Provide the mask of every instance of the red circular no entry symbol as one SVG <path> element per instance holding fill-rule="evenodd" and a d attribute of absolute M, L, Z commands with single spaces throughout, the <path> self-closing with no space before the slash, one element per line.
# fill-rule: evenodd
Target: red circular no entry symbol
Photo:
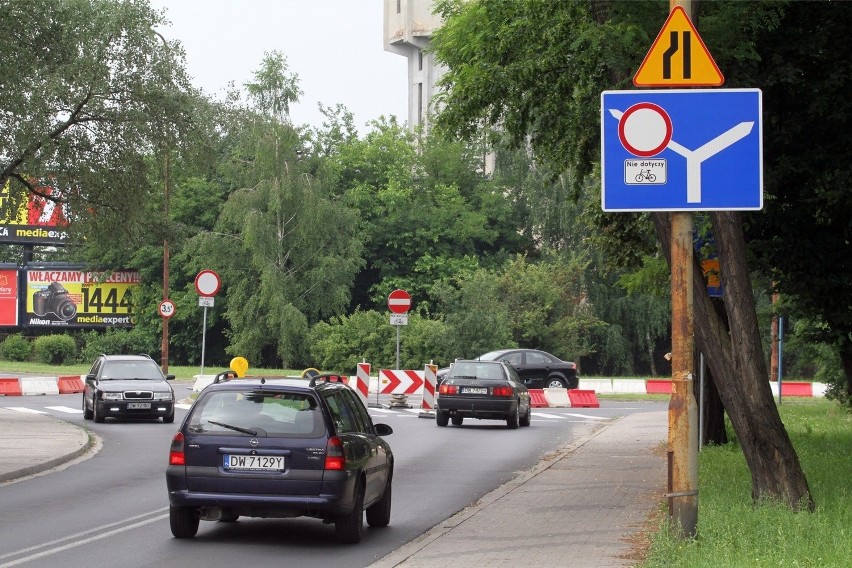
<path fill-rule="evenodd" d="M 195 286 L 199 295 L 206 297 L 212 297 L 216 295 L 220 289 L 221 283 L 219 275 L 214 270 L 202 270 L 197 274 L 195 281 Z"/>
<path fill-rule="evenodd" d="M 632 106 L 625 111 L 619 121 L 619 128 L 618 132 L 621 143 L 628 152 L 640 157 L 650 157 L 658 154 L 665 150 L 671 140 L 673 131 L 672 122 L 667 112 L 658 105 L 647 102 L 642 102 Z"/>
<path fill-rule="evenodd" d="M 388 307 L 393 313 L 402 314 L 407 313 L 411 304 L 411 299 L 409 294 L 406 290 L 397 289 L 390 293 L 388 299 Z"/>

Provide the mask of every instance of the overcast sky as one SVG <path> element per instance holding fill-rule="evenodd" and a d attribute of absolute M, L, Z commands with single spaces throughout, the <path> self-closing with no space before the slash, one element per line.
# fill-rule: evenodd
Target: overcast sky
<path fill-rule="evenodd" d="M 231 80 L 239 86 L 253 79 L 253 72 L 258 69 L 265 53 L 277 50 L 285 55 L 290 72 L 298 75 L 302 96 L 299 102 L 291 107 L 291 118 L 296 125 L 321 126 L 322 117 L 317 108 L 318 101 L 327 106 L 343 104 L 354 114 L 355 124 L 361 134 L 367 133 L 366 123 L 383 115 L 395 115 L 403 124 L 407 119 L 407 70 L 405 57 L 383 51 L 383 0 L 149 0 L 153 8 L 166 10 L 166 18 L 172 22 L 169 27 L 158 29 L 167 40 L 179 39 L 186 51 L 187 69 L 197 86 L 210 95 L 221 96 Z"/>

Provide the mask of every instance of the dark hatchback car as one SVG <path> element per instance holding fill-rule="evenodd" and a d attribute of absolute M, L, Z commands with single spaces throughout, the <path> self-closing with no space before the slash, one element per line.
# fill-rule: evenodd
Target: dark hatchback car
<path fill-rule="evenodd" d="M 390 446 L 381 438 L 392 433 L 390 425 L 374 424 L 363 403 L 342 377 L 322 375 L 309 379 L 270 377 L 237 379 L 231 372 L 219 374 L 199 395 L 173 439 L 166 473 L 172 534 L 179 539 L 195 537 L 200 520 L 234 522 L 241 516 L 271 518 L 313 517 L 334 525 L 339 542 L 358 543 L 362 537 L 364 512 L 370 527 L 385 527 L 390 521 L 394 459 Z"/>
<path fill-rule="evenodd" d="M 531 404 L 529 392 L 511 366 L 499 361 L 457 360 L 438 388 L 435 407 L 437 426 L 447 426 L 450 420 L 456 426 L 462 426 L 464 418 L 505 420 L 508 428 L 516 429 L 520 426 L 529 426 L 531 422 Z"/>
<path fill-rule="evenodd" d="M 163 422 L 171 424 L 174 420 L 174 391 L 168 381 L 174 379 L 174 375 L 164 375 L 159 366 L 152 358 L 146 355 L 109 355 L 103 354 L 97 357 L 86 376 L 82 402 L 82 407 L 84 419 L 102 423 L 107 417 L 124 418 L 162 418 Z"/>
<path fill-rule="evenodd" d="M 574 362 L 564 361 L 547 352 L 534 349 L 516 348 L 491 351 L 476 358 L 476 360 L 489 361 L 504 361 L 510 364 L 517 372 L 522 381 L 527 388 L 559 388 L 576 389 L 579 384 L 579 377 L 577 373 L 577 367 Z M 440 369 L 437 374 L 437 380 L 439 384 L 448 373 L 450 369 Z"/>

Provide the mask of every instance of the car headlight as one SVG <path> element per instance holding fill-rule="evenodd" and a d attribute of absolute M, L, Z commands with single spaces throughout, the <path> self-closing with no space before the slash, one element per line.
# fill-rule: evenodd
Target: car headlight
<path fill-rule="evenodd" d="M 105 400 L 122 400 L 123 398 L 123 393 L 121 392 L 106 392 L 102 393 L 102 399 Z"/>
<path fill-rule="evenodd" d="M 171 401 L 173 398 L 171 393 L 167 392 L 163 393 L 154 393 L 153 398 L 157 401 Z"/>

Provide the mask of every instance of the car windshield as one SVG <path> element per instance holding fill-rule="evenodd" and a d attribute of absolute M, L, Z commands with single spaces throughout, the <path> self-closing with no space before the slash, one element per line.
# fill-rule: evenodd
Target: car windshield
<path fill-rule="evenodd" d="M 257 435 L 262 432 L 269 436 L 304 437 L 315 438 L 323 435 L 325 429 L 321 414 L 314 397 L 306 393 L 287 393 L 222 391 L 213 393 L 199 401 L 198 405 L 194 408 L 188 424 L 188 429 L 195 433 L 214 433 L 220 435 Z"/>
<path fill-rule="evenodd" d="M 130 379 L 145 380 L 163 380 L 163 376 L 159 368 L 155 362 L 137 361 L 116 361 L 105 363 L 103 371 L 101 375 L 101 380 L 126 380 Z"/>
<path fill-rule="evenodd" d="M 505 351 L 501 350 L 497 350 L 499 351 L 494 351 L 486 353 L 478 357 L 479 360 L 486 361 L 493 361 L 500 360 L 501 356 L 505 354 Z"/>
<path fill-rule="evenodd" d="M 499 380 L 503 378 L 502 370 L 497 364 L 483 364 L 475 362 L 456 362 L 451 371 L 451 377 L 456 378 L 481 379 Z"/>

